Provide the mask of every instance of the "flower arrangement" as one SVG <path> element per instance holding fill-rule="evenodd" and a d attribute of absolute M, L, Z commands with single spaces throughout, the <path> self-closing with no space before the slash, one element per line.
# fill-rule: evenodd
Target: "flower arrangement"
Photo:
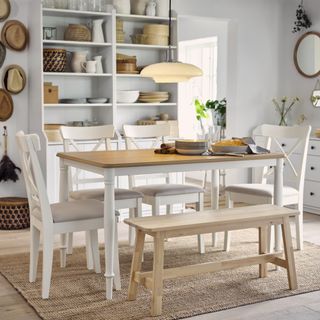
<path fill-rule="evenodd" d="M 288 114 L 295 104 L 301 100 L 297 97 L 292 98 L 288 106 L 287 103 L 289 99 L 287 97 L 283 97 L 280 101 L 279 103 L 275 97 L 273 100 L 272 100 L 278 113 L 279 113 L 280 117 L 279 125 L 282 126 L 287 126 L 287 122 L 286 118 Z"/>

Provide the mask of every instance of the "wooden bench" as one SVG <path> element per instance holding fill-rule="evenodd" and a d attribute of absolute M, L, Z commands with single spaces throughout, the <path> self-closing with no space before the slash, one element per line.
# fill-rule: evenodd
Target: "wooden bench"
<path fill-rule="evenodd" d="M 297 215 L 298 211 L 271 205 L 254 206 L 213 211 L 206 211 L 188 214 L 148 217 L 128 219 L 124 222 L 136 229 L 136 240 L 131 270 L 128 296 L 128 300 L 135 300 L 137 295 L 137 288 L 139 283 L 152 290 L 151 316 L 159 316 L 162 312 L 162 302 L 163 280 L 196 274 L 213 272 L 253 265 L 259 265 L 259 274 L 261 278 L 267 276 L 267 262 L 287 269 L 289 287 L 292 291 L 297 288 L 297 281 L 289 221 L 289 217 Z M 257 255 L 229 260 L 192 265 L 176 268 L 164 269 L 164 239 L 168 238 L 242 229 L 259 228 L 259 254 Z M 267 253 L 267 236 L 268 228 L 273 224 L 278 224 L 282 226 L 285 259 L 281 258 L 282 252 Z M 146 234 L 151 235 L 154 239 L 153 272 L 141 272 L 144 243 Z"/>

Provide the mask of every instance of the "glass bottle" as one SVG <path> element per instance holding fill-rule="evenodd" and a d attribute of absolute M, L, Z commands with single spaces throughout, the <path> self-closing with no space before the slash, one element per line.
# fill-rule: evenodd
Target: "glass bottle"
<path fill-rule="evenodd" d="M 64 0 L 55 0 L 54 4 L 56 9 L 68 9 L 68 1 Z"/>
<path fill-rule="evenodd" d="M 82 11 L 89 11 L 89 9 L 88 0 L 79 0 L 78 7 L 79 10 Z"/>
<path fill-rule="evenodd" d="M 68 0 L 68 9 L 71 10 L 78 10 L 79 8 L 78 0 Z"/>

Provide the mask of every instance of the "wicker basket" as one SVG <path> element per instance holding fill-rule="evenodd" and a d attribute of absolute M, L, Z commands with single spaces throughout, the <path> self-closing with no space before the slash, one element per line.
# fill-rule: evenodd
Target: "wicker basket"
<path fill-rule="evenodd" d="M 63 72 L 66 70 L 67 60 L 67 52 L 65 49 L 49 48 L 44 48 L 43 51 L 43 71 L 46 72 Z"/>
<path fill-rule="evenodd" d="M 0 230 L 15 230 L 27 228 L 30 226 L 30 218 L 28 200 L 24 198 L 11 197 L 13 198 L 0 198 Z"/>
<path fill-rule="evenodd" d="M 91 32 L 89 28 L 87 26 L 79 24 L 69 24 L 69 25 L 65 31 L 64 38 L 64 40 L 71 41 L 91 41 Z"/>

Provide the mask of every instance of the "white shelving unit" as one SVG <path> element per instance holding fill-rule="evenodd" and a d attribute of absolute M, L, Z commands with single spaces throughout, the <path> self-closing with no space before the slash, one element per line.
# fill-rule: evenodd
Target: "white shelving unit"
<path fill-rule="evenodd" d="M 179 87 L 175 84 L 156 84 L 152 79 L 143 77 L 139 74 L 116 74 L 116 53 L 136 56 L 138 66 L 143 66 L 162 61 L 169 46 L 146 45 L 132 44 L 130 37 L 138 29 L 142 29 L 145 23 L 154 23 L 169 24 L 169 18 L 118 14 L 110 5 L 107 12 L 89 12 L 42 8 L 42 0 L 34 0 L 38 5 L 37 11 L 34 16 L 29 22 L 29 28 L 33 41 L 33 45 L 30 49 L 30 71 L 33 75 L 35 81 L 30 82 L 30 91 L 42 93 L 32 96 L 29 100 L 31 114 L 39 114 L 39 117 L 30 117 L 30 131 L 40 134 L 43 151 L 41 155 L 43 169 L 47 176 L 48 189 L 57 188 L 58 166 L 58 161 L 54 155 L 63 149 L 61 142 L 48 142 L 44 133 L 44 123 L 67 124 L 74 121 L 81 122 L 91 121 L 103 124 L 112 124 L 120 131 L 124 124 L 135 124 L 137 120 L 150 118 L 163 113 L 168 113 L 171 120 L 178 120 L 178 109 L 177 100 Z M 65 48 L 68 52 L 81 51 L 87 51 L 88 60 L 97 55 L 102 55 L 104 74 L 79 73 L 68 72 L 42 72 L 42 48 Z M 106 43 L 102 43 L 71 41 L 64 41 L 64 32 L 69 24 L 79 24 L 90 25 L 94 19 L 104 19 L 103 28 Z M 116 103 L 117 90 L 164 91 L 170 91 L 170 100 L 164 103 Z M 59 99 L 102 98 L 109 98 L 109 103 L 99 104 L 86 103 L 82 104 L 67 104 L 63 103 L 43 104 L 43 82 L 51 82 L 59 87 Z M 116 19 L 124 20 L 125 43 L 116 43 Z M 57 27 L 57 40 L 43 40 L 42 27 Z M 177 50 L 177 28 L 178 18 L 173 16 L 173 48 Z M 49 190 L 49 194 L 55 194 L 51 199 L 56 200 L 56 190 Z M 117 148 L 122 144 L 116 140 Z"/>

